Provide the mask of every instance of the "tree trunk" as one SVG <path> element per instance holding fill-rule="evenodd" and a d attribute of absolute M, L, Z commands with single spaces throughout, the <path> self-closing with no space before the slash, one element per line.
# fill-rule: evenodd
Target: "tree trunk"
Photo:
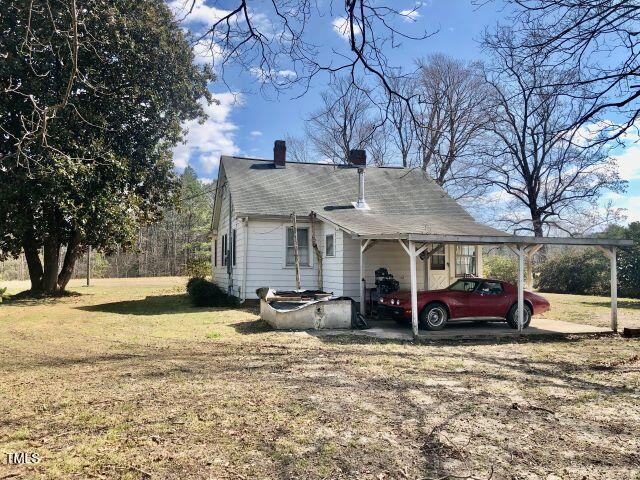
<path fill-rule="evenodd" d="M 41 290 L 46 293 L 56 293 L 58 290 L 58 275 L 60 252 L 60 243 L 56 238 L 50 237 L 44 241 L 44 272 L 42 278 L 42 286 Z"/>
<path fill-rule="evenodd" d="M 39 255 L 39 250 L 32 240 L 26 238 L 23 242 L 24 253 L 28 268 L 31 285 L 31 291 L 38 292 L 42 291 L 43 267 Z"/>
<path fill-rule="evenodd" d="M 57 288 L 61 291 L 65 290 L 68 283 L 72 277 L 76 261 L 80 253 L 80 234 L 78 231 L 74 231 L 69 240 L 62 268 L 57 278 Z"/>
<path fill-rule="evenodd" d="M 536 237 L 543 237 L 543 224 L 540 215 L 536 213 L 532 213 L 532 220 L 534 235 Z"/>

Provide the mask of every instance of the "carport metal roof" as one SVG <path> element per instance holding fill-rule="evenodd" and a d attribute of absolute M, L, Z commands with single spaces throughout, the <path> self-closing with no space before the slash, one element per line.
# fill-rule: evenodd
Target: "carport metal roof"
<path fill-rule="evenodd" d="M 338 228 L 354 238 L 364 240 L 406 240 L 418 243 L 449 243 L 499 245 L 564 245 L 616 247 L 633 245 L 633 241 L 624 239 L 561 237 L 541 237 L 512 235 L 475 221 L 470 218 L 448 217 L 444 215 L 413 215 L 402 214 L 396 215 L 378 214 L 354 210 L 336 212 L 314 212 L 316 216 Z"/>
<path fill-rule="evenodd" d="M 505 245 L 511 248 L 518 257 L 519 272 L 518 277 L 518 330 L 522 330 L 524 318 L 524 260 L 544 245 L 594 246 L 599 248 L 610 258 L 611 280 L 611 329 L 617 332 L 617 247 L 634 245 L 631 240 L 621 239 L 561 237 L 540 237 L 511 235 L 475 221 L 471 217 L 438 215 L 397 214 L 393 215 L 351 210 L 312 212 L 319 218 L 329 223 L 360 241 L 360 288 L 361 310 L 364 311 L 364 268 L 363 255 L 373 242 L 380 240 L 393 240 L 399 242 L 410 258 L 412 327 L 415 338 L 419 336 L 417 304 L 417 257 L 424 252 L 428 256 L 433 252 L 427 250 L 429 244 Z"/>

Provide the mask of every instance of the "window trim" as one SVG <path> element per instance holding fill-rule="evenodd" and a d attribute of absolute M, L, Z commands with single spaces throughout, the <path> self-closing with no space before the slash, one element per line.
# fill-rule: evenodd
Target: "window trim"
<path fill-rule="evenodd" d="M 325 257 L 327 257 L 331 258 L 335 257 L 335 232 L 333 232 L 325 234 Z M 328 237 L 332 237 L 332 252 L 330 255 L 327 246 L 327 241 Z"/>
<path fill-rule="evenodd" d="M 447 270 L 446 253 L 446 245 L 442 244 L 438 246 L 430 256 L 429 261 L 429 270 L 435 272 L 444 272 Z M 433 259 L 436 255 L 443 258 L 442 268 L 433 268 Z M 441 248 L 443 253 L 436 253 L 436 250 L 439 250 Z"/>
<path fill-rule="evenodd" d="M 227 260 L 228 260 L 227 256 L 228 250 L 227 252 L 228 236 L 226 233 L 222 235 L 221 248 L 221 266 L 223 267 L 227 266 Z"/>
<path fill-rule="evenodd" d="M 300 268 L 303 269 L 314 268 L 313 260 L 311 240 L 311 231 L 310 226 L 306 223 L 298 223 L 297 228 L 300 229 L 307 229 L 308 249 L 308 263 L 300 263 Z M 295 269 L 295 264 L 287 264 L 287 233 L 289 228 L 293 228 L 293 223 L 289 223 L 284 225 L 283 232 L 283 257 L 282 264 L 284 269 Z"/>
<path fill-rule="evenodd" d="M 478 249 L 477 245 L 461 244 L 456 244 L 454 251 L 454 270 L 455 278 L 461 278 L 465 275 L 472 275 L 477 276 L 478 272 Z M 473 258 L 473 273 L 459 273 L 458 268 L 458 259 L 463 257 Z M 472 255 L 463 254 L 459 253 L 459 247 L 473 247 L 475 253 Z"/>

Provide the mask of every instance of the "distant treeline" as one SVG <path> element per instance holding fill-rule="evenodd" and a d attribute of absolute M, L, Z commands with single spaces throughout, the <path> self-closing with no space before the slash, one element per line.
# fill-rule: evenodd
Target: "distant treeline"
<path fill-rule="evenodd" d="M 110 256 L 93 250 L 91 254 L 91 276 L 97 278 L 191 275 L 198 269 L 208 268 L 210 264 L 211 224 L 213 197 L 213 188 L 201 182 L 192 168 L 188 166 L 180 177 L 181 191 L 173 208 L 166 209 L 162 220 L 141 229 L 134 250 L 127 251 L 117 248 Z M 0 263 L 0 280 L 28 280 L 29 276 L 24 256 Z M 74 278 L 86 277 L 86 253 L 75 265 Z"/>

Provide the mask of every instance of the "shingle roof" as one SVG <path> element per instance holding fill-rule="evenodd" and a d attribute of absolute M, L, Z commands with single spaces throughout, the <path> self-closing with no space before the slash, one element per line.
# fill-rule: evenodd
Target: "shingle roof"
<path fill-rule="evenodd" d="M 379 234 L 508 235 L 485 225 L 478 223 L 436 183 L 420 169 L 367 167 L 365 175 L 365 199 L 371 210 L 355 210 L 352 205 L 358 194 L 358 171 L 353 167 L 322 164 L 287 162 L 285 169 L 277 169 L 273 167 L 272 161 L 223 156 L 221 162 L 228 181 L 234 207 L 238 215 L 255 215 L 276 216 L 289 215 L 294 212 L 301 217 L 313 212 L 346 230 L 358 235 Z"/>

